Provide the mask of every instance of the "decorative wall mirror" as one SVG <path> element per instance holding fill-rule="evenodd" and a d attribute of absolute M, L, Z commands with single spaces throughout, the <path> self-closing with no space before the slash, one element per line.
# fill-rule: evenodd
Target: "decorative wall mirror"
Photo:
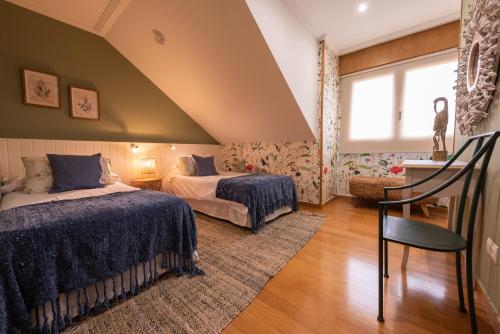
<path fill-rule="evenodd" d="M 458 127 L 462 135 L 472 135 L 480 122 L 488 116 L 487 111 L 495 92 L 498 73 L 500 46 L 500 0 L 471 0 L 468 7 L 469 18 L 464 20 L 463 37 L 463 46 L 460 53 L 458 70 L 457 93 L 457 98 L 456 102 Z"/>
<path fill-rule="evenodd" d="M 472 44 L 471 48 L 469 52 L 467 68 L 467 88 L 470 93 L 476 88 L 479 75 L 480 68 L 479 45 L 479 38 L 475 38 Z"/>

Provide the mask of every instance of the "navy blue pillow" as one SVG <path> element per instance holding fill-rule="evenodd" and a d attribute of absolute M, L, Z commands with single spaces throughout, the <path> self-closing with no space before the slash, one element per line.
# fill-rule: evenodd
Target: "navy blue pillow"
<path fill-rule="evenodd" d="M 193 155 L 192 156 L 195 162 L 196 171 L 196 175 L 199 176 L 205 176 L 218 175 L 214 162 L 214 156 L 204 157 Z"/>
<path fill-rule="evenodd" d="M 101 188 L 105 186 L 105 184 L 101 182 L 102 172 L 101 161 L 101 154 L 98 154 L 90 156 L 66 155 L 47 154 L 47 156 L 51 165 L 54 179 L 54 185 L 50 191 L 50 193 L 58 193 L 72 190 L 85 189 Z"/>

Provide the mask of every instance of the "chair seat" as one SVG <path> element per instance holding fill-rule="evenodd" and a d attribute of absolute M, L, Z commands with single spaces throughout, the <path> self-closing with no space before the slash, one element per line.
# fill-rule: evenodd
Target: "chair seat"
<path fill-rule="evenodd" d="M 383 238 L 386 240 L 410 246 L 434 251 L 449 252 L 454 252 L 462 250 L 466 248 L 467 241 L 456 233 L 448 229 L 435 225 L 394 216 L 385 216 L 384 221 Z"/>

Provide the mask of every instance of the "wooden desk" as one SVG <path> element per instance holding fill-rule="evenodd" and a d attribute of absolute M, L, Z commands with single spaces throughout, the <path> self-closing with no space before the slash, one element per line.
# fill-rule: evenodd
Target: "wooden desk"
<path fill-rule="evenodd" d="M 427 160 L 405 160 L 401 166 L 406 169 L 406 174 L 405 183 L 406 185 L 415 183 L 429 176 L 447 163 L 446 162 Z M 423 193 L 436 187 L 452 177 L 462 169 L 468 163 L 461 161 L 455 161 L 448 169 L 433 179 L 421 185 L 411 188 L 403 190 L 403 198 L 409 198 L 412 192 L 419 192 Z M 436 197 L 449 197 L 448 218 L 448 228 L 451 229 L 454 227 L 454 216 L 457 197 L 461 195 L 463 187 L 466 174 L 450 186 L 434 195 Z M 475 188 L 476 182 L 479 172 L 479 167 L 476 166 L 469 189 L 468 197 L 471 198 Z M 405 271 L 409 254 L 409 247 L 405 246 L 401 268 Z M 403 206 L 403 216 L 410 219 L 411 213 L 409 204 Z M 481 216 L 482 205 L 480 200 L 479 204 L 477 217 Z M 479 233 L 475 233 L 475 239 L 479 237 Z M 474 240 L 474 244 L 478 245 L 478 241 Z M 464 224 L 464 231 L 466 225 Z"/>

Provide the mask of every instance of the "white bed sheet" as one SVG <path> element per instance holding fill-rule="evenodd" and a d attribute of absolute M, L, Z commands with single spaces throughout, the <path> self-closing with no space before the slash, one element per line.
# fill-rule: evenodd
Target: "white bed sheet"
<path fill-rule="evenodd" d="M 5 195 L 1 198 L 0 207 L 0 211 L 6 210 L 12 208 L 34 204 L 56 201 L 83 198 L 88 197 L 101 196 L 118 192 L 125 192 L 137 190 L 139 188 L 132 187 L 119 182 L 112 185 L 109 185 L 102 188 L 77 190 L 53 194 L 45 193 L 28 194 L 23 192 L 17 191 Z"/>
<path fill-rule="evenodd" d="M 167 177 L 165 187 L 167 191 L 179 196 L 186 198 L 200 200 L 218 200 L 216 197 L 216 188 L 218 183 L 221 179 L 247 175 L 242 173 L 230 173 L 226 172 L 218 175 L 208 176 L 189 176 L 175 175 Z"/>
<path fill-rule="evenodd" d="M 252 226 L 247 207 L 240 203 L 217 198 L 216 193 L 217 184 L 221 179 L 247 175 L 242 173 L 233 173 L 225 172 L 218 175 L 210 176 L 192 176 L 172 175 L 164 179 L 163 189 L 168 192 L 184 198 L 191 206 L 194 210 L 210 216 L 229 221 L 237 225 L 250 228 Z M 292 211 L 291 207 L 285 206 L 266 216 L 265 221 L 270 221 L 281 215 Z"/>

